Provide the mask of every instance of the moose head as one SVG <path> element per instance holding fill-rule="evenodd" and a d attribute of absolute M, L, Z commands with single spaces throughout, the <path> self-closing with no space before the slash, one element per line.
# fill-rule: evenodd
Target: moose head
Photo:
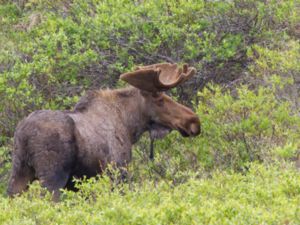
<path fill-rule="evenodd" d="M 139 67 L 133 72 L 122 74 L 120 78 L 135 87 L 139 89 L 146 103 L 147 112 L 151 122 L 150 129 L 150 134 L 155 137 L 160 138 L 164 136 L 169 131 L 174 129 L 179 131 L 183 137 L 197 136 L 200 132 L 200 122 L 198 116 L 190 109 L 174 101 L 163 92 L 175 87 L 190 78 L 196 73 L 196 69 L 194 67 L 190 67 L 185 63 L 181 69 L 177 64 L 164 63 L 140 67 Z"/>

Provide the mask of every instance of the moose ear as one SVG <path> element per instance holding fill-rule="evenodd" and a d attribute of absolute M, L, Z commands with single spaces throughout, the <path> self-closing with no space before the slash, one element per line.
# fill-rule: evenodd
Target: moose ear
<path fill-rule="evenodd" d="M 133 72 L 129 72 L 121 75 L 120 78 L 121 79 L 125 81 L 131 85 L 139 89 L 150 92 L 155 92 L 159 91 L 156 84 L 157 83 L 157 79 L 160 73 L 160 70 L 158 69 L 144 69 L 142 70 L 137 70 Z"/>

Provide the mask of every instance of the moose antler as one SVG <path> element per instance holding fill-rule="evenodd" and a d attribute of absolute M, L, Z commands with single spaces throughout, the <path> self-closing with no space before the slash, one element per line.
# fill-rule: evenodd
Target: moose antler
<path fill-rule="evenodd" d="M 182 68 L 179 68 L 177 64 L 162 63 L 160 64 L 156 64 L 145 66 L 137 67 L 135 71 L 123 74 L 120 77 L 121 79 L 138 88 L 142 90 L 153 92 L 165 91 L 174 87 L 182 83 L 191 77 L 196 73 L 196 69 L 194 67 L 190 67 L 185 63 Z"/>

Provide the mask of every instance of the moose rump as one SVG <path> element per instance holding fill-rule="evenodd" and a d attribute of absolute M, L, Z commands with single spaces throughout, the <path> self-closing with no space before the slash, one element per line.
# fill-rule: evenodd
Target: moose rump
<path fill-rule="evenodd" d="M 13 167 L 8 189 L 8 193 L 10 196 L 20 192 L 27 188 L 28 183 L 32 182 L 33 180 L 38 179 L 51 191 L 57 190 L 67 184 L 70 172 L 73 166 L 74 159 L 76 158 L 76 147 L 74 131 L 75 127 L 74 121 L 65 113 L 61 111 L 40 110 L 32 113 L 24 120 L 17 127 L 14 138 Z"/>
<path fill-rule="evenodd" d="M 198 116 L 190 109 L 174 101 L 162 92 L 180 84 L 196 73 L 195 68 L 185 65 L 181 69 L 175 64 L 162 63 L 138 68 L 132 72 L 122 74 L 121 78 L 134 87 L 112 90 L 104 90 L 88 92 L 76 105 L 73 111 L 60 111 L 42 110 L 33 112 L 17 126 L 14 138 L 13 167 L 7 192 L 11 196 L 24 191 L 33 180 L 38 179 L 44 187 L 53 192 L 56 200 L 59 195 L 59 189 L 65 187 L 73 189 L 72 177 L 93 176 L 99 174 L 111 163 L 120 169 L 122 177 L 127 174 L 123 169 L 131 160 L 131 150 L 132 146 L 144 132 L 148 131 L 155 136 L 163 136 L 172 130 L 177 130 L 185 137 L 197 136 L 200 132 L 200 122 Z"/>

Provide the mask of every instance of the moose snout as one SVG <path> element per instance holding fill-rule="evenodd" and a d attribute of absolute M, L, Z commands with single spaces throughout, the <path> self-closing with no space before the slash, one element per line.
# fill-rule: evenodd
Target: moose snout
<path fill-rule="evenodd" d="M 199 118 L 193 116 L 193 117 L 187 120 L 186 121 L 183 126 L 179 126 L 179 131 L 183 137 L 191 137 L 199 135 L 201 131 L 201 127 Z"/>
<path fill-rule="evenodd" d="M 201 130 L 200 123 L 192 123 L 190 126 L 190 132 L 191 136 L 196 136 L 200 134 Z"/>
<path fill-rule="evenodd" d="M 198 118 L 197 119 L 197 120 L 193 122 L 190 123 L 189 128 L 189 132 L 191 136 L 196 136 L 200 134 L 201 130 L 200 122 Z"/>

